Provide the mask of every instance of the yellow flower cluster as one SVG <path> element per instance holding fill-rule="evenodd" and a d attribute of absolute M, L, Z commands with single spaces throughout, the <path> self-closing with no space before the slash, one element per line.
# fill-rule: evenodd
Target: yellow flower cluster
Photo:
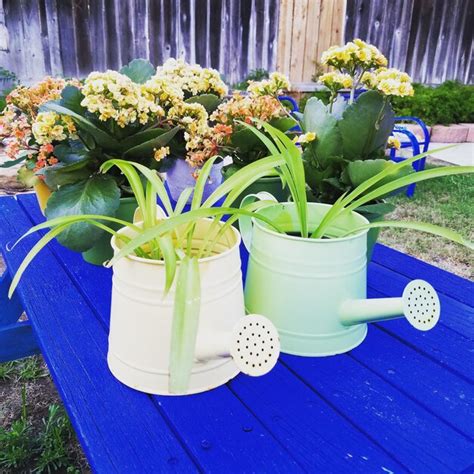
<path fill-rule="evenodd" d="M 222 80 L 218 71 L 214 69 L 204 68 L 198 65 L 191 65 L 187 63 L 182 59 L 169 58 L 162 66 L 157 68 L 155 78 L 160 78 L 172 83 L 181 88 L 185 94 L 193 96 L 208 93 L 212 93 L 222 97 L 228 93 L 228 89 L 226 85 Z"/>
<path fill-rule="evenodd" d="M 161 147 L 158 149 L 154 149 L 154 159 L 159 162 L 160 161 L 166 157 L 170 152 L 170 148 L 168 147 Z"/>
<path fill-rule="evenodd" d="M 85 97 L 81 102 L 82 106 L 86 107 L 89 112 L 98 114 L 99 120 L 104 121 L 112 119 L 122 128 L 137 121 L 141 124 L 145 124 L 153 118 L 163 116 L 164 112 L 163 108 L 148 96 L 142 93 L 142 87 L 134 82 L 126 76 L 115 71 L 110 70 L 104 73 L 98 72 L 94 72 L 89 75 L 85 81 L 82 92 Z"/>
<path fill-rule="evenodd" d="M 346 73 L 337 72 L 329 72 L 324 74 L 319 77 L 319 81 L 332 91 L 337 91 L 341 89 L 348 89 L 352 87 L 353 83 L 353 79 L 350 75 Z"/>
<path fill-rule="evenodd" d="M 339 72 L 330 72 L 322 75 L 318 80 L 334 93 L 343 88 L 357 88 L 362 85 L 370 89 L 376 89 L 386 95 L 408 96 L 414 93 L 410 76 L 396 69 L 387 69 L 387 60 L 376 47 L 357 38 L 343 46 L 333 46 L 322 54 L 322 63 L 336 68 Z"/>
<path fill-rule="evenodd" d="M 182 90 L 168 79 L 155 75 L 144 84 L 141 87 L 142 93 L 147 100 L 157 102 L 162 108 L 168 109 L 178 102 L 183 100 L 184 94 Z"/>
<path fill-rule="evenodd" d="M 380 68 L 379 70 L 375 71 L 375 87 L 381 92 L 386 95 L 401 96 L 399 97 L 407 96 L 411 96 L 415 93 L 412 85 L 410 76 L 408 74 L 395 69 Z"/>
<path fill-rule="evenodd" d="M 168 112 L 168 118 L 173 121 L 181 125 L 185 130 L 184 135 L 187 150 L 193 150 L 198 148 L 202 141 L 202 137 L 207 135 L 209 131 L 208 116 L 206 109 L 200 104 L 195 103 L 177 102 Z"/>
<path fill-rule="evenodd" d="M 383 54 L 374 46 L 359 39 L 355 39 L 343 46 L 333 46 L 323 53 L 321 59 L 322 64 L 335 67 L 339 69 L 353 70 L 357 66 L 366 69 L 377 67 L 385 67 L 387 64 L 387 60 Z"/>
<path fill-rule="evenodd" d="M 317 135 L 313 132 L 307 132 L 307 133 L 296 136 L 293 140 L 295 143 L 300 144 L 306 144 L 311 142 L 315 140 Z"/>
<path fill-rule="evenodd" d="M 267 95 L 276 97 L 282 94 L 284 90 L 289 90 L 291 86 L 288 78 L 283 74 L 276 72 L 270 74 L 269 78 L 261 81 L 249 81 L 249 85 L 247 90 L 251 95 L 256 96 L 262 96 Z"/>
<path fill-rule="evenodd" d="M 35 139 L 38 144 L 42 145 L 64 140 L 69 137 L 76 138 L 76 129 L 74 124 L 70 117 L 60 115 L 54 112 L 40 112 L 36 118 L 32 125 L 32 131 Z"/>
<path fill-rule="evenodd" d="M 269 95 L 255 96 L 245 95 L 235 92 L 230 100 L 222 103 L 211 116 L 211 120 L 223 124 L 233 124 L 236 119 L 251 124 L 255 118 L 264 121 L 269 121 L 274 118 L 282 117 L 286 115 L 284 110 L 279 100 L 274 97 Z"/>
<path fill-rule="evenodd" d="M 393 148 L 397 150 L 399 150 L 401 146 L 400 140 L 397 138 L 393 136 L 388 137 L 387 146 L 389 148 Z"/>

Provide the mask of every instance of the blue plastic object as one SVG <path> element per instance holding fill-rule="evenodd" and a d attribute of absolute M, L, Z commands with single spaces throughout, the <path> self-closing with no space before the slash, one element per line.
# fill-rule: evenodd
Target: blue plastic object
<path fill-rule="evenodd" d="M 404 122 L 413 122 L 419 125 L 423 132 L 424 137 L 422 141 L 419 141 L 417 136 L 412 132 L 399 123 L 395 125 L 392 135 L 395 133 L 404 134 L 409 140 L 401 143 L 401 148 L 412 148 L 412 156 L 415 156 L 421 153 L 425 153 L 428 149 L 430 142 L 430 134 L 426 125 L 422 120 L 416 117 L 407 116 L 394 117 L 397 122 L 403 121 Z M 422 158 L 412 164 L 414 171 L 422 171 L 425 167 L 426 158 Z M 400 156 L 396 156 L 396 149 L 390 149 L 390 157 L 393 161 L 398 162 L 402 161 L 406 158 Z M 412 197 L 415 191 L 416 183 L 409 185 L 406 192 L 407 197 Z"/>
<path fill-rule="evenodd" d="M 299 112 L 299 107 L 297 102 L 293 97 L 289 96 L 279 96 L 278 99 L 282 102 L 288 102 L 291 104 L 292 108 L 291 112 Z"/>

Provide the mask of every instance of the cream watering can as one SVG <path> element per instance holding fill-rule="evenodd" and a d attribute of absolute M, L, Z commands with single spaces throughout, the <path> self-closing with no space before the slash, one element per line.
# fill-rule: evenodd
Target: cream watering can
<path fill-rule="evenodd" d="M 306 356 L 326 356 L 346 352 L 359 345 L 367 335 L 367 323 L 405 317 L 416 329 L 427 331 L 436 325 L 440 314 L 439 298 L 431 285 L 421 280 L 415 280 L 409 283 L 400 298 L 367 299 L 367 260 L 366 255 L 367 231 L 344 237 L 337 238 L 350 230 L 369 223 L 364 217 L 354 212 L 339 218 L 327 232 L 336 238 L 325 239 L 309 239 L 291 235 L 298 228 L 297 212 L 293 203 L 276 203 L 259 211 L 290 235 L 277 233 L 268 225 L 257 219 L 240 218 L 239 225 L 249 256 L 245 290 L 245 304 L 247 312 L 265 315 L 274 323 L 279 333 L 282 352 Z M 308 203 L 308 216 L 309 228 L 315 228 L 330 207 L 326 204 Z M 245 197 L 242 206 L 257 199 L 272 200 L 272 196 L 265 193 Z"/>
<path fill-rule="evenodd" d="M 161 260 L 145 259 L 132 255 L 119 259 L 113 268 L 113 283 L 108 354 L 107 358 L 109 367 L 115 377 L 128 386 L 147 393 L 166 395 L 176 395 L 191 394 L 206 391 L 224 384 L 241 372 L 253 376 L 263 375 L 271 370 L 276 363 L 280 352 L 278 333 L 274 326 L 268 319 L 258 315 L 245 315 L 240 256 L 239 251 L 240 235 L 232 226 L 216 243 L 216 254 L 199 260 L 201 286 L 200 315 L 195 348 L 195 359 L 192 367 L 188 388 L 184 394 L 171 391 L 169 365 L 176 281 L 168 293 L 164 292 L 166 275 L 165 266 Z M 205 239 L 214 220 L 203 219 L 197 222 L 192 245 L 199 249 Z M 111 241 L 114 252 L 118 252 L 122 241 L 114 236 Z M 117 232 L 130 238 L 134 235 L 130 228 L 123 228 Z M 166 218 L 164 211 L 157 207 L 157 217 Z M 137 210 L 134 221 L 139 225 L 141 216 Z"/>

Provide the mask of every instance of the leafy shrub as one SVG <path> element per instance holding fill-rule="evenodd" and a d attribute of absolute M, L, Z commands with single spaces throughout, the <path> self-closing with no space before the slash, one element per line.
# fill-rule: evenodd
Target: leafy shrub
<path fill-rule="evenodd" d="M 259 68 L 249 72 L 249 74 L 240 82 L 233 85 L 233 89 L 238 90 L 246 90 L 248 86 L 248 81 L 260 81 L 269 78 L 269 72 L 265 69 Z"/>
<path fill-rule="evenodd" d="M 17 77 L 15 73 L 5 68 L 0 66 L 0 79 L 10 79 L 14 82 L 18 81 L 17 80 Z"/>
<path fill-rule="evenodd" d="M 330 91 L 328 90 L 320 90 L 322 91 L 317 91 L 310 93 L 305 93 L 302 97 L 299 102 L 299 107 L 300 111 L 303 111 L 305 107 L 308 100 L 312 97 L 316 97 L 316 98 L 321 100 L 324 104 L 328 104 L 329 103 L 330 95 Z"/>
<path fill-rule="evenodd" d="M 420 84 L 414 84 L 415 92 L 414 96 L 410 97 L 393 97 L 392 104 L 397 116 L 409 115 L 418 117 L 430 125 L 441 124 L 445 125 L 455 123 L 470 123 L 474 122 L 474 86 L 470 85 L 464 85 L 455 81 L 447 81 L 437 87 L 431 87 Z"/>

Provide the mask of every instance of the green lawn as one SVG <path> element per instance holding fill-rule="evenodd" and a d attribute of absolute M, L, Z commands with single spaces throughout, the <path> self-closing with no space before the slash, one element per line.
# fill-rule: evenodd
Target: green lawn
<path fill-rule="evenodd" d="M 469 239 L 474 241 L 474 175 L 462 175 L 441 178 L 419 183 L 416 188 L 415 196 L 409 200 L 403 193 L 392 197 L 388 200 L 397 205 L 397 209 L 386 218 L 392 219 L 426 221 L 453 229 Z M 398 249 L 404 252 L 464 277 L 469 278 L 474 278 L 473 266 L 474 262 L 473 252 L 466 248 L 437 237 L 423 233 L 400 229 L 388 229 L 381 232 L 380 242 Z M 434 167 L 431 163 L 428 167 Z"/>

